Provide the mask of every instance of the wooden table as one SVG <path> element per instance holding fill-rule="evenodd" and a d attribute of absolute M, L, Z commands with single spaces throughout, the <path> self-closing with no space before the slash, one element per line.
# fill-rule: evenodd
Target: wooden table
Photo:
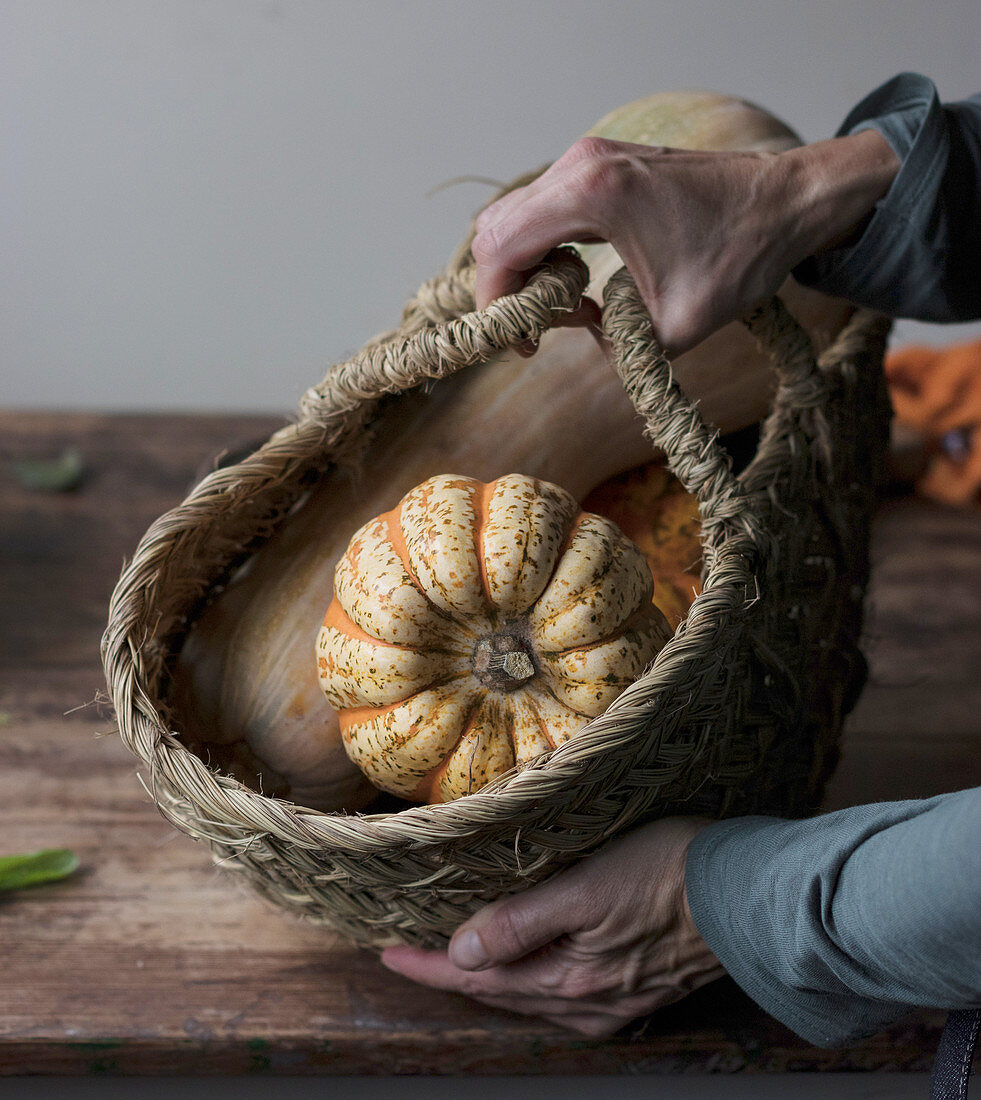
<path fill-rule="evenodd" d="M 136 763 L 114 736 L 97 652 L 108 600 L 123 560 L 152 519 L 174 503 L 217 452 L 263 438 L 280 422 L 269 417 L 64 415 L 0 413 L 0 458 L 55 455 L 70 445 L 80 449 L 88 472 L 74 493 L 31 493 L 0 471 L 0 852 L 67 846 L 80 853 L 81 869 L 72 879 L 0 898 L 3 997 L 0 1001 L 0 1072 L 8 1074 L 505 1074 L 590 1074 L 815 1070 L 928 1069 L 944 1014 L 918 1013 L 848 1051 L 821 1051 L 803 1042 L 758 1009 L 727 979 L 607 1041 L 584 1040 L 546 1025 L 413 985 L 383 969 L 373 956 L 268 907 L 214 868 L 206 851 L 165 824 L 136 778 Z M 872 680 L 848 725 L 843 764 L 828 794 L 830 808 L 875 799 L 925 796 L 981 783 L 981 518 L 906 498 L 887 505 L 878 518 L 869 644 Z"/>

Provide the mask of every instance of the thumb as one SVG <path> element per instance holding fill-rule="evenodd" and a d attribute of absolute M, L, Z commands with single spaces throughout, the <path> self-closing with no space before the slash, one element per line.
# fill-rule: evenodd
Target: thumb
<path fill-rule="evenodd" d="M 578 930 L 582 917 L 582 901 L 573 888 L 567 872 L 543 884 L 490 904 L 473 916 L 454 933 L 448 948 L 449 959 L 459 969 L 480 970 L 518 960 L 559 937 Z"/>

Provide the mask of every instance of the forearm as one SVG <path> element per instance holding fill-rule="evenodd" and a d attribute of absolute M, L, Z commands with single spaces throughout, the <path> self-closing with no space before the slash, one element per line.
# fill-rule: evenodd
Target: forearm
<path fill-rule="evenodd" d="M 754 817 L 718 823 L 698 834 L 689 850 L 685 874 L 688 902 L 698 930 L 732 976 L 764 1008 L 808 1040 L 822 1046 L 837 1046 L 878 1029 L 916 1005 L 950 1008 L 981 1006 L 981 788 L 926 800 L 861 806 L 801 822 Z"/>
<path fill-rule="evenodd" d="M 787 212 L 786 238 L 792 243 L 788 267 L 793 267 L 807 257 L 852 242 L 866 226 L 876 203 L 887 194 L 900 168 L 900 161 L 886 140 L 874 130 L 858 133 L 803 146 L 779 155 L 785 176 L 783 204 Z"/>

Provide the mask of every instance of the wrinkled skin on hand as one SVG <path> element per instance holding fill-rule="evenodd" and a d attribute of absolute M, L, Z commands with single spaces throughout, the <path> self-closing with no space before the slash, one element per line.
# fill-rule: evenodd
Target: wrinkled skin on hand
<path fill-rule="evenodd" d="M 695 818 L 669 818 L 643 827 L 616 840 L 549 881 L 486 906 L 456 931 L 446 952 L 405 947 L 387 948 L 381 959 L 388 968 L 425 985 L 462 994 L 492 1006 L 541 1018 L 591 1037 L 608 1037 L 632 1020 L 678 1000 L 724 973 L 722 966 L 700 936 L 692 920 L 685 893 L 684 863 L 690 841 L 709 821 Z"/>
<path fill-rule="evenodd" d="M 883 138 L 872 130 L 778 153 L 742 152 L 704 152 L 637 145 L 594 137 L 582 138 L 534 182 L 503 197 L 481 213 L 472 245 L 476 266 L 478 308 L 523 286 L 526 274 L 555 244 L 608 242 L 617 250 L 634 279 L 653 320 L 655 336 L 670 355 L 680 354 L 777 292 L 794 265 L 815 252 L 841 244 L 860 229 L 876 201 L 885 194 L 900 164 Z M 564 323 L 594 324 L 597 317 L 596 304 L 591 302 Z"/>

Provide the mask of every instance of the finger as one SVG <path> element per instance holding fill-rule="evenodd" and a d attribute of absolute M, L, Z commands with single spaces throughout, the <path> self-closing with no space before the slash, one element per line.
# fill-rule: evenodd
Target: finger
<path fill-rule="evenodd" d="M 387 948 L 382 952 L 380 959 L 385 967 L 421 984 L 448 991 L 464 992 L 464 984 L 469 975 L 451 963 L 445 951 L 429 951 L 424 949 L 401 945 Z"/>
<path fill-rule="evenodd" d="M 583 297 L 578 307 L 568 312 L 558 314 L 552 323 L 552 327 L 586 328 L 597 341 L 604 354 L 608 354 L 608 345 L 599 325 L 601 314 L 600 308 L 591 298 Z M 540 340 L 527 340 L 515 346 L 515 350 L 521 358 L 530 358 L 538 351 Z"/>
<path fill-rule="evenodd" d="M 519 960 L 563 936 L 580 930 L 588 917 L 590 897 L 587 890 L 577 890 L 578 874 L 575 869 L 556 876 L 547 882 L 493 903 L 478 912 L 456 931 L 450 941 L 448 955 L 455 965 L 466 970 L 479 970 Z"/>
<path fill-rule="evenodd" d="M 476 266 L 475 295 L 476 309 L 484 309 L 493 301 L 508 294 L 515 293 L 523 287 L 527 277 L 523 271 L 509 269 L 500 265 L 482 264 L 478 262 Z"/>
<path fill-rule="evenodd" d="M 475 298 L 476 309 L 484 309 L 493 301 L 500 297 L 520 291 L 526 282 L 530 271 L 512 271 L 480 263 L 476 267 Z M 600 326 L 602 311 L 598 304 L 591 298 L 583 296 L 575 309 L 565 313 L 560 313 L 553 323 L 558 326 Z"/>
<path fill-rule="evenodd" d="M 516 272 L 527 271 L 541 261 L 550 249 L 565 242 L 607 239 L 588 204 L 583 202 L 574 189 L 561 180 L 549 188 L 523 196 L 501 217 L 478 232 L 471 243 L 471 250 L 479 270 L 480 265 Z"/>
<path fill-rule="evenodd" d="M 653 991 L 643 995 L 606 1002 L 588 997 L 557 997 L 544 994 L 519 995 L 470 993 L 466 995 L 481 1003 L 520 1014 L 539 1017 L 565 1028 L 598 1038 L 611 1036 L 632 1021 L 647 1016 L 677 1001 L 681 996 L 669 994 L 660 995 Z M 484 975 L 473 975 L 478 978 Z"/>
<path fill-rule="evenodd" d="M 602 1039 L 611 1037 L 629 1022 L 621 1018 L 595 1014 L 581 1013 L 575 1015 L 567 1014 L 552 1015 L 543 1013 L 542 1018 L 551 1023 L 589 1038 Z"/>
<path fill-rule="evenodd" d="M 604 331 L 600 322 L 598 322 L 587 326 L 587 330 L 598 346 L 604 357 L 612 369 L 616 370 L 612 347 Z"/>
<path fill-rule="evenodd" d="M 556 179 L 576 166 L 585 158 L 599 154 L 601 149 L 605 151 L 634 150 L 646 153 L 650 152 L 650 146 L 607 142 L 601 139 L 574 142 L 565 153 L 527 184 L 515 188 L 496 199 L 479 211 L 475 219 L 476 229 L 482 230 L 503 217 L 519 203 L 539 192 L 552 186 Z"/>
<path fill-rule="evenodd" d="M 599 1011 L 591 1012 L 586 1006 L 574 1005 L 575 1012 L 568 1005 L 544 999 L 539 1000 L 514 998 L 499 996 L 471 996 L 470 999 L 494 1008 L 522 1015 L 540 1018 L 563 1028 L 594 1037 L 608 1037 L 630 1022 L 622 1016 Z"/>
<path fill-rule="evenodd" d="M 530 184 L 525 187 L 517 188 L 502 196 L 487 206 L 477 214 L 475 221 L 475 227 L 479 231 L 494 223 L 502 217 L 517 203 L 523 200 L 527 192 L 532 185 Z"/>
<path fill-rule="evenodd" d="M 525 185 L 515 188 L 496 199 L 479 212 L 475 220 L 475 225 L 478 230 L 485 228 L 498 220 L 520 203 L 530 196 L 551 185 L 557 167 L 561 161 L 552 165 L 538 176 Z"/>
<path fill-rule="evenodd" d="M 576 310 L 569 314 L 560 314 L 553 323 L 553 327 L 572 327 L 591 328 L 592 320 L 588 315 L 584 316 L 580 315 L 580 311 Z M 513 349 L 519 357 L 526 359 L 533 357 L 539 349 L 541 339 L 535 340 L 528 339 L 516 345 Z"/>
<path fill-rule="evenodd" d="M 597 1036 L 612 1034 L 631 1020 L 673 1003 L 691 991 L 672 984 L 657 983 L 634 993 L 626 993 L 620 982 L 610 982 L 609 961 L 600 968 L 569 966 L 561 949 L 546 949 L 517 962 L 477 972 L 462 970 L 452 965 L 445 952 L 433 952 L 407 947 L 397 947 L 385 950 L 381 960 L 386 967 L 416 982 L 448 992 L 455 992 L 496 1008 L 544 1018 L 567 1027 Z"/>
<path fill-rule="evenodd" d="M 384 966 L 418 983 L 446 991 L 462 993 L 475 999 L 505 1001 L 510 1005 L 536 1000 L 556 1011 L 560 1009 L 563 999 L 551 997 L 545 990 L 561 981 L 562 966 L 553 959 L 542 955 L 505 966 L 498 966 L 477 972 L 455 966 L 446 951 L 433 951 L 407 946 L 394 946 L 384 950 L 380 959 Z"/>
<path fill-rule="evenodd" d="M 601 309 L 593 299 L 583 295 L 578 306 L 573 310 L 558 314 L 553 321 L 553 327 L 586 327 L 598 342 L 604 354 L 608 354 L 608 346 L 600 328 L 601 316 Z M 541 338 L 537 340 L 526 340 L 514 346 L 514 351 L 522 358 L 530 358 L 537 352 Z M 478 273 L 478 291 L 476 297 L 477 308 L 484 308 L 499 295 L 495 295 L 491 292 L 481 292 Z M 513 293 L 510 288 L 504 293 Z M 518 276 L 523 282 L 524 275 Z"/>
<path fill-rule="evenodd" d="M 563 1027 L 596 1037 L 611 1035 L 637 1016 L 644 1015 L 676 999 L 651 993 L 610 1001 L 578 993 L 565 995 L 552 987 L 559 976 L 553 959 L 544 957 L 479 972 L 461 971 L 449 964 L 445 953 L 405 947 L 386 948 L 381 960 L 386 967 L 412 980 L 444 991 L 457 993 L 491 1007 L 525 1015 L 543 1018 Z"/>
<path fill-rule="evenodd" d="M 552 323 L 552 327 L 573 327 L 586 328 L 598 343 L 605 357 L 610 357 L 609 345 L 601 328 L 601 309 L 593 299 L 583 296 L 578 306 L 573 310 L 556 315 Z M 527 359 L 532 357 L 539 349 L 540 339 L 530 339 L 514 345 L 513 349 L 519 357 Z M 478 308 L 485 308 L 489 301 L 483 305 L 478 294 L 477 301 Z"/>
<path fill-rule="evenodd" d="M 523 285 L 527 272 L 538 264 L 554 246 L 568 242 L 594 242 L 603 238 L 577 207 L 567 187 L 559 186 L 525 197 L 518 202 L 500 219 L 478 232 L 470 245 L 476 267 L 476 302 L 478 308 L 483 308 L 497 297 L 516 291 Z"/>
<path fill-rule="evenodd" d="M 608 1038 L 624 1027 L 627 1021 L 603 1015 L 580 1012 L 576 1014 L 542 1014 L 543 1018 L 548 1022 L 586 1037 L 596 1039 Z"/>

